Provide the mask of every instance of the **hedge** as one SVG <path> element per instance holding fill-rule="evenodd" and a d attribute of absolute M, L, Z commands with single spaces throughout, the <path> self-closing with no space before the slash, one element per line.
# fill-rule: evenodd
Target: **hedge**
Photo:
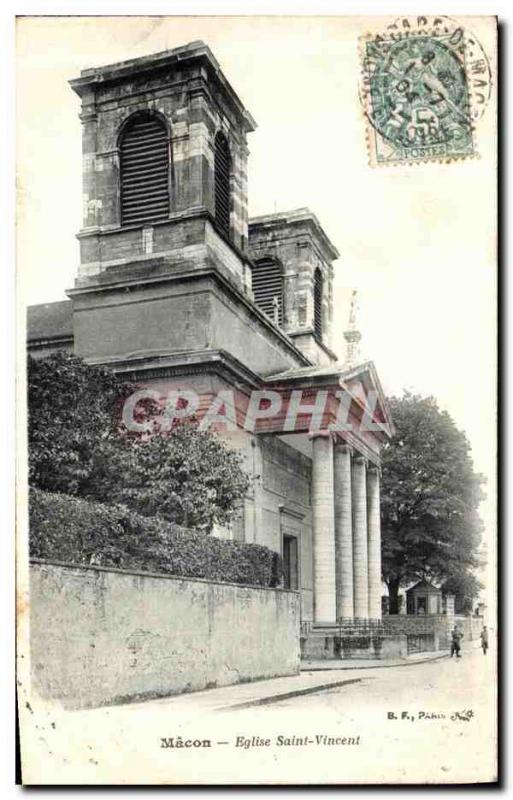
<path fill-rule="evenodd" d="M 282 564 L 280 555 L 264 546 L 223 540 L 207 534 L 182 528 L 165 520 L 140 516 L 123 506 L 110 506 L 68 495 L 45 492 L 37 489 L 30 489 L 29 521 L 30 557 L 88 565 L 113 566 L 119 568 L 267 587 L 280 586 L 282 581 Z"/>

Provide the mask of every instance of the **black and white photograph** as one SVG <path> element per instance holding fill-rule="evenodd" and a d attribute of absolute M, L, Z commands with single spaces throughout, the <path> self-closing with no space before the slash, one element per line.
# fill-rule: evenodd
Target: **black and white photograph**
<path fill-rule="evenodd" d="M 16 23 L 16 304 L 17 310 L 16 651 L 21 777 L 24 786 L 237 785 L 491 785 L 498 781 L 497 432 L 497 17 L 459 14 L 394 14 L 392 4 L 379 15 L 118 16 L 18 16 Z"/>

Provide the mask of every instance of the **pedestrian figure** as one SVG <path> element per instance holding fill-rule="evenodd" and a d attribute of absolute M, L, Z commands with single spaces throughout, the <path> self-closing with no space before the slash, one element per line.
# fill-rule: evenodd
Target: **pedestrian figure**
<path fill-rule="evenodd" d="M 488 636 L 488 631 L 486 626 L 483 626 L 483 628 L 480 635 L 481 641 L 481 646 L 484 654 L 486 655 L 489 643 Z"/>
<path fill-rule="evenodd" d="M 451 632 L 451 658 L 455 653 L 457 658 L 461 657 L 460 653 L 461 649 L 461 639 L 463 638 L 463 634 L 456 625 Z"/>

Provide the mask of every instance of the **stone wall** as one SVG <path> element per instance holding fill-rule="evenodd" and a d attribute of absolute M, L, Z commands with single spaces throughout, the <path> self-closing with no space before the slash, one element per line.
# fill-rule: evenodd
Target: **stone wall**
<path fill-rule="evenodd" d="M 464 634 L 464 641 L 471 641 L 478 638 L 482 625 L 481 619 L 465 615 L 440 614 L 442 615 L 386 615 L 382 618 L 386 633 L 403 633 L 410 636 L 422 636 L 433 635 L 437 649 L 447 649 L 450 645 L 450 632 L 456 623 Z"/>
<path fill-rule="evenodd" d="M 410 638 L 410 651 L 420 650 L 415 641 L 423 643 L 422 649 L 447 649 L 449 645 L 449 635 L 452 619 L 444 615 L 383 615 L 383 622 L 385 633 L 390 634 L 403 634 Z"/>
<path fill-rule="evenodd" d="M 278 589 L 266 589 L 93 567 L 82 567 L 37 562 L 31 565 L 30 592 L 31 614 L 31 664 L 34 686 L 42 697 L 61 701 L 64 706 L 74 708 L 106 705 L 297 673 L 299 669 L 299 593 Z"/>
<path fill-rule="evenodd" d="M 341 635 L 320 631 L 313 630 L 301 635 L 301 657 L 306 665 L 311 661 L 349 660 L 353 659 L 362 660 L 383 660 L 395 658 L 405 658 L 408 653 L 407 636 L 398 634 L 392 635 L 367 634 L 357 635 Z"/>
<path fill-rule="evenodd" d="M 457 624 L 463 632 L 464 636 L 464 640 L 474 640 L 478 638 L 483 625 L 482 619 L 480 618 L 469 615 L 455 615 L 454 620 L 455 624 Z"/>

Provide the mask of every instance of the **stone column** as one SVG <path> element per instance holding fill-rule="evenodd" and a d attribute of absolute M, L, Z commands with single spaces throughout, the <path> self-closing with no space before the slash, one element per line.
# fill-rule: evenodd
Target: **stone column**
<path fill-rule="evenodd" d="M 335 548 L 333 475 L 333 444 L 330 435 L 318 435 L 313 438 L 312 493 L 313 541 L 313 584 L 314 622 L 336 622 Z"/>
<path fill-rule="evenodd" d="M 380 480 L 378 467 L 372 465 L 367 470 L 367 520 L 368 542 L 368 582 L 369 604 L 369 618 L 374 619 L 381 619 L 381 542 L 380 519 Z"/>
<path fill-rule="evenodd" d="M 353 571 L 354 593 L 354 616 L 359 619 L 367 619 L 369 615 L 368 590 L 368 559 L 366 481 L 366 461 L 361 455 L 353 456 L 352 469 L 352 508 L 353 530 Z"/>
<path fill-rule="evenodd" d="M 334 498 L 335 520 L 335 555 L 336 577 L 336 618 L 352 618 L 354 614 L 353 587 L 353 547 L 352 524 L 351 471 L 351 453 L 349 447 L 343 443 L 335 444 L 334 453 Z"/>

